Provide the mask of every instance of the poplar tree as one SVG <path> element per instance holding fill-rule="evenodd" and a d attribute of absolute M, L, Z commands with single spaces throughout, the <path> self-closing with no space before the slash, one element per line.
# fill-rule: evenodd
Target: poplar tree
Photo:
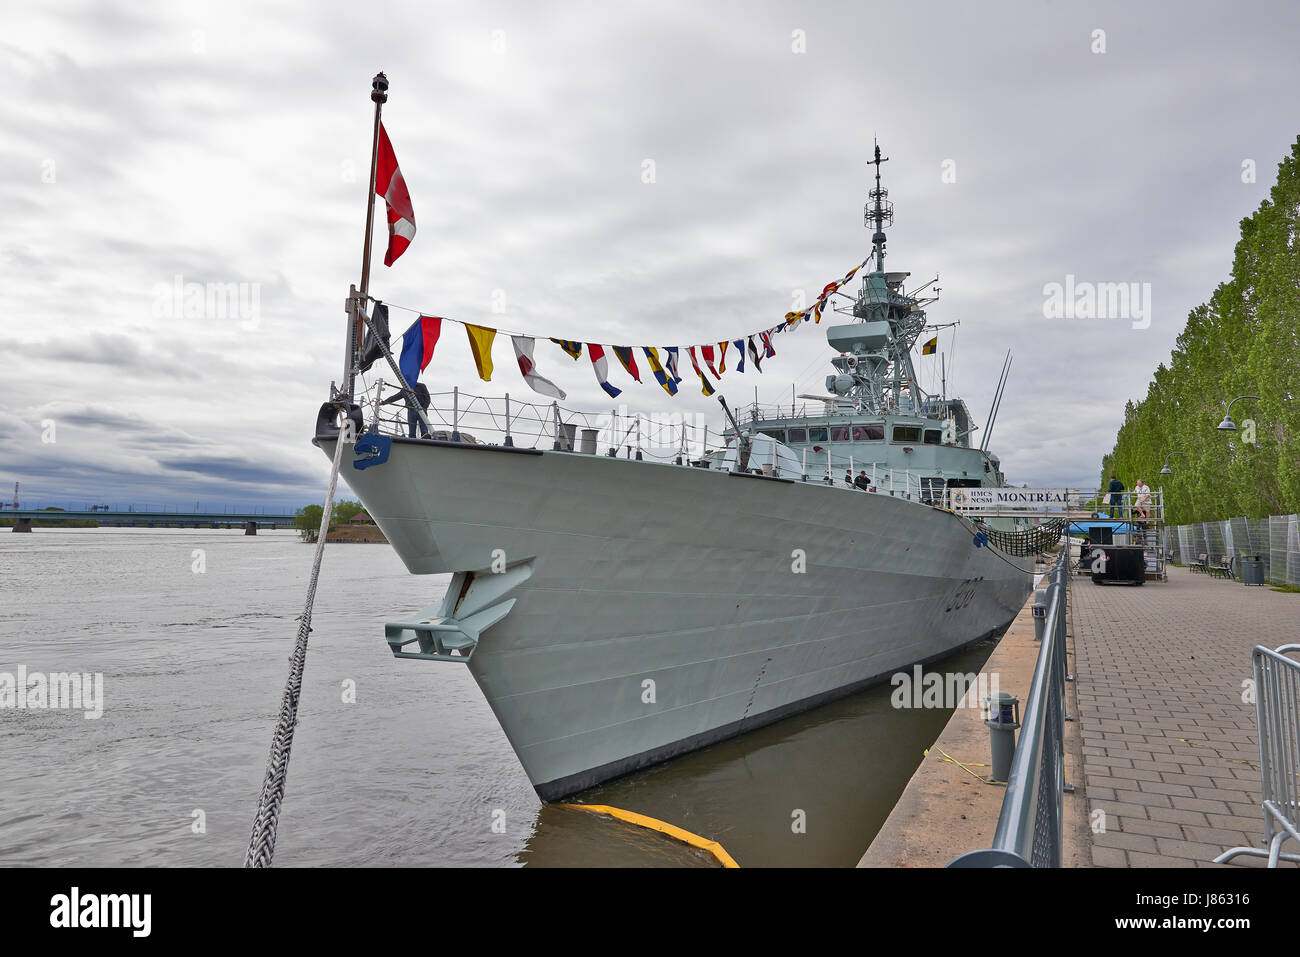
<path fill-rule="evenodd" d="M 1300 140 L 1299 136 L 1281 163 L 1270 195 L 1251 216 L 1243 219 L 1229 279 L 1214 289 L 1207 302 L 1191 310 L 1168 363 L 1158 365 L 1142 402 L 1127 402 L 1113 450 L 1102 458 L 1101 486 L 1115 473 L 1130 487 L 1139 477 L 1166 489 L 1166 522 L 1174 524 L 1300 512 L 1300 273 Z M 1259 400 L 1244 400 L 1232 409 L 1238 432 L 1217 431 L 1227 403 L 1238 395 L 1257 395 Z M 1186 453 L 1171 460 L 1172 476 L 1158 475 L 1169 451 Z M 1245 419 L 1255 421 L 1254 443 L 1246 442 Z"/>

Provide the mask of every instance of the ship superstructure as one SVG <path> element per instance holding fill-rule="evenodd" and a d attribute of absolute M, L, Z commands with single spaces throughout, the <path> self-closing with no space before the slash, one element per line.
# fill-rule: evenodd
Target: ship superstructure
<path fill-rule="evenodd" d="M 805 395 L 792 400 L 788 414 L 781 406 L 742 408 L 738 422 L 725 433 L 730 445 L 740 436 L 737 450 L 711 455 L 714 462 L 735 466 L 754 436 L 766 436 L 792 449 L 799 461 L 798 475 L 815 475 L 832 482 L 866 471 L 871 488 L 884 487 L 932 504 L 944 502 L 946 488 L 1006 484 L 998 458 L 970 441 L 976 428 L 964 400 L 926 393 L 919 385 L 912 357 L 918 339 L 927 328 L 926 306 L 937 300 L 937 289 L 922 295 L 934 282 L 911 294 L 904 287 L 911 273 L 885 270 L 887 227 L 892 226 L 895 212 L 881 181 L 880 165 L 888 160 L 875 145 L 875 181 L 865 211 L 865 222 L 873 230 L 871 262 L 874 268 L 862 275 L 861 287 L 847 310 L 853 321 L 826 327 L 827 342 L 838 354 L 830 360 L 834 371 L 825 377 L 825 396 Z M 792 470 L 752 454 L 752 464 L 787 476 Z"/>

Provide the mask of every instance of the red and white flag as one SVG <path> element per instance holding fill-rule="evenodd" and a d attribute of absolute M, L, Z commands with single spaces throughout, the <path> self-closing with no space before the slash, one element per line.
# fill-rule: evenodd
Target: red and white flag
<path fill-rule="evenodd" d="M 566 393 L 557 386 L 550 380 L 537 373 L 533 357 L 534 347 L 534 337 L 512 336 L 512 342 L 521 372 L 526 382 L 534 391 L 561 400 L 566 398 Z"/>
<path fill-rule="evenodd" d="M 608 364 L 602 346 L 590 342 L 587 346 L 588 354 L 591 360 L 598 382 L 607 394 L 612 398 L 618 397 L 622 391 L 608 382 Z"/>
<path fill-rule="evenodd" d="M 387 206 L 390 238 L 384 264 L 389 267 L 408 247 L 416 232 L 416 228 L 411 200 L 389 139 L 381 121 L 380 125 L 375 190 L 377 195 L 382 196 Z"/>
<path fill-rule="evenodd" d="M 714 347 L 711 345 L 705 345 L 700 347 L 701 354 L 704 359 L 706 365 L 715 378 L 719 378 L 719 374 L 714 365 Z"/>

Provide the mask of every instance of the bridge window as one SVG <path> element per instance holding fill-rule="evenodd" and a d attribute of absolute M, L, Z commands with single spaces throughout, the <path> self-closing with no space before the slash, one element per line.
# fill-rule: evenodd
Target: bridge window
<path fill-rule="evenodd" d="M 788 430 L 788 441 L 791 443 L 803 443 L 807 441 L 807 428 L 792 428 Z"/>
<path fill-rule="evenodd" d="M 922 430 L 920 426 L 895 426 L 893 432 L 893 442 L 921 442 Z"/>
<path fill-rule="evenodd" d="M 856 441 L 875 441 L 884 439 L 884 426 L 881 424 L 868 424 L 866 425 L 857 425 L 853 426 L 853 439 Z"/>
<path fill-rule="evenodd" d="M 830 428 L 830 436 L 832 441 L 849 441 L 850 435 L 850 430 L 848 426 L 836 426 Z"/>
<path fill-rule="evenodd" d="M 827 441 L 827 429 L 823 427 L 808 428 L 809 441 L 814 442 L 823 442 Z"/>
<path fill-rule="evenodd" d="M 924 435 L 924 444 L 941 444 L 941 431 L 936 429 L 926 429 Z"/>

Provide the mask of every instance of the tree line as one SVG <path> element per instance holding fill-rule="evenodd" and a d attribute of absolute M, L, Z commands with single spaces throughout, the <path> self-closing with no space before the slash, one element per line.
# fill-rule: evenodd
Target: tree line
<path fill-rule="evenodd" d="M 293 525 L 299 532 L 302 539 L 308 542 L 316 542 L 323 512 L 323 507 L 317 504 L 303 507 L 296 512 Z M 331 515 L 330 527 L 345 525 L 357 514 L 363 510 L 362 504 L 354 500 L 344 500 L 334 504 Z"/>
<path fill-rule="evenodd" d="M 1158 365 L 1143 401 L 1128 401 L 1113 450 L 1101 459 L 1102 488 L 1114 473 L 1131 489 L 1138 478 L 1166 490 L 1166 522 L 1174 524 L 1300 512 L 1300 330 L 1300 140 L 1300 136 L 1279 165 L 1276 185 L 1254 213 L 1243 220 L 1229 279 L 1191 313 L 1168 362 Z M 1216 430 L 1228 403 L 1242 394 L 1260 397 L 1240 400 L 1231 409 L 1238 432 Z M 1185 454 L 1168 459 L 1173 475 L 1158 474 L 1167 456 L 1176 450 Z"/>

